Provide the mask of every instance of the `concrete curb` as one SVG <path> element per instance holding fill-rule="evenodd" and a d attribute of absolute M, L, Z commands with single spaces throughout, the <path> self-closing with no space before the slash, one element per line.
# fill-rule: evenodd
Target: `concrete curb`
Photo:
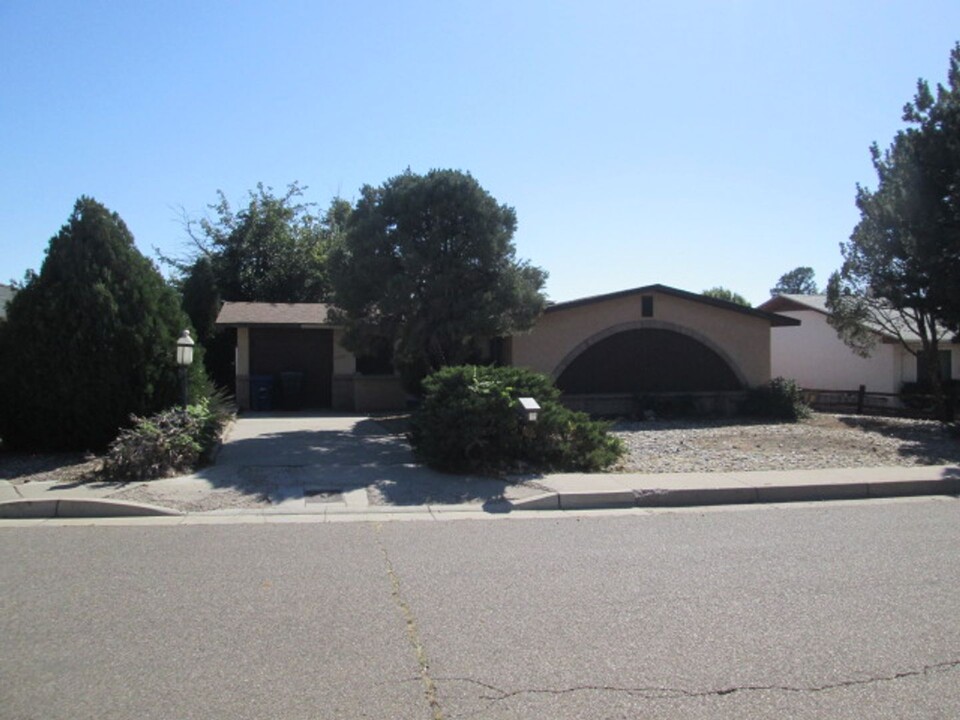
<path fill-rule="evenodd" d="M 942 479 L 886 480 L 872 483 L 854 482 L 820 483 L 805 483 L 785 485 L 748 485 L 717 487 L 661 488 L 651 487 L 631 491 L 611 490 L 592 492 L 550 492 L 527 498 L 509 501 L 513 510 L 561 510 L 610 509 L 630 507 L 675 507 L 820 501 L 941 495 L 960 495 L 960 478 L 947 477 Z"/>
<path fill-rule="evenodd" d="M 45 499 L 41 498 L 16 500 L 0 502 L 0 519 L 84 518 L 129 517 L 170 516 L 180 516 L 184 513 L 162 507 L 141 503 L 104 499 L 76 498 Z"/>

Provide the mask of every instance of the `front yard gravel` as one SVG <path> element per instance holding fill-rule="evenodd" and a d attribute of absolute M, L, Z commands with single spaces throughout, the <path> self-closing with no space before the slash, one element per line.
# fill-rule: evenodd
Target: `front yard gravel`
<path fill-rule="evenodd" d="M 626 445 L 628 452 L 616 469 L 621 472 L 660 473 L 713 472 L 952 464 L 960 462 L 960 441 L 939 423 L 932 421 L 816 413 L 810 419 L 795 423 L 756 423 L 742 420 L 616 422 L 611 429 Z"/>

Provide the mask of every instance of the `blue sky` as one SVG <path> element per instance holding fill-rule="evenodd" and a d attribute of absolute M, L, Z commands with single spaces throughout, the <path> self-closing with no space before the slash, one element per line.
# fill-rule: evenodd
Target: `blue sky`
<path fill-rule="evenodd" d="M 295 180 L 308 187 L 307 199 L 326 206 L 335 194 L 354 201 L 362 184 L 377 185 L 406 169 L 455 168 L 470 171 L 499 201 L 517 208 L 517 253 L 549 271 L 548 295 L 558 301 L 659 282 L 695 292 L 721 284 L 759 304 L 781 274 L 799 265 L 812 265 L 821 284 L 841 262 L 838 248 L 856 225 L 855 186 L 876 186 L 868 146 L 889 144 L 919 77 L 944 82 L 950 49 L 960 37 L 960 2 L 732 1 L 700 2 L 423 1 L 419 2 L 57 2 L 6 0 L 0 4 L 0 282 L 20 279 L 28 268 L 39 269 L 45 248 L 82 194 L 93 196 L 123 217 L 145 255 L 177 254 L 187 250 L 179 209 L 199 218 L 221 189 L 236 206 L 259 181 L 280 191 Z"/>

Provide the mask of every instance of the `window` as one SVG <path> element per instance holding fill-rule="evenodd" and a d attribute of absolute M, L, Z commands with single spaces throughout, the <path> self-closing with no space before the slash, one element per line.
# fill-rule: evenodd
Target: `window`
<path fill-rule="evenodd" d="M 642 317 L 653 317 L 653 296 L 642 296 L 641 313 Z"/>

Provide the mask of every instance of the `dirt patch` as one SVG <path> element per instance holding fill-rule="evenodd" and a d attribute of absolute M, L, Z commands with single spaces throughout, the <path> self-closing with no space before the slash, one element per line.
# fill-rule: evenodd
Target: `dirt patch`
<path fill-rule="evenodd" d="M 243 487 L 228 487 L 211 489 L 190 494 L 182 492 L 172 493 L 159 492 L 150 486 L 149 481 L 125 487 L 109 495 L 110 500 L 121 500 L 155 505 L 185 512 L 204 512 L 227 509 L 260 509 L 272 506 L 269 495 L 258 489 Z"/>

